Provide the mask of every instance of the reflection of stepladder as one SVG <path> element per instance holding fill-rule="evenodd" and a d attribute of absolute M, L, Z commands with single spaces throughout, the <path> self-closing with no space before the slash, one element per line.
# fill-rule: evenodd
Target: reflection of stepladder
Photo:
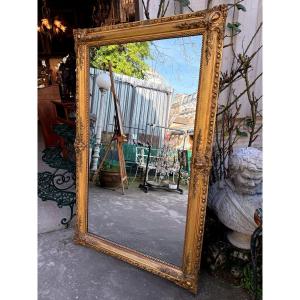
<path fill-rule="evenodd" d="M 111 83 L 111 90 L 113 97 L 115 109 L 114 123 L 115 123 L 114 129 L 114 133 L 109 143 L 106 148 L 104 155 L 96 171 L 93 176 L 93 183 L 96 183 L 98 177 L 105 160 L 111 149 L 111 147 L 114 141 L 116 142 L 117 152 L 119 160 L 121 184 L 122 190 L 123 195 L 124 193 L 124 185 L 128 186 L 128 180 L 127 176 L 124 156 L 122 143 L 126 142 L 126 136 L 123 129 L 122 124 L 122 120 L 121 113 L 120 104 L 115 91 L 113 75 L 112 70 L 111 63 L 109 63 L 109 68 Z"/>

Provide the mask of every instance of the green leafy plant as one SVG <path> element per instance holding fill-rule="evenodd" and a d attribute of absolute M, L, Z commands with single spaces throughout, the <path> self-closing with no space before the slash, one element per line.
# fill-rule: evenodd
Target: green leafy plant
<path fill-rule="evenodd" d="M 120 168 L 118 163 L 117 161 L 113 161 L 105 160 L 104 162 L 101 170 L 105 171 L 118 172 Z"/>
<path fill-rule="evenodd" d="M 241 283 L 244 289 L 246 289 L 249 293 L 253 295 L 256 294 L 256 299 L 262 299 L 262 291 L 261 287 L 258 287 L 256 292 L 253 283 L 253 270 L 250 264 L 247 264 L 244 268 L 243 270 L 243 274 L 242 278 Z"/>
<path fill-rule="evenodd" d="M 246 7 L 243 5 L 239 3 L 237 4 L 236 5 L 236 6 L 238 10 L 242 10 L 242 11 L 246 12 Z"/>
<path fill-rule="evenodd" d="M 227 26 L 227 28 L 231 29 L 232 31 L 236 33 L 240 33 L 241 31 L 241 29 L 239 28 L 241 24 L 242 23 L 236 22 L 231 22 L 233 23 L 228 23 Z"/>
<path fill-rule="evenodd" d="M 137 43 L 132 43 L 116 45 L 106 45 L 108 46 L 95 47 L 91 49 L 91 66 L 103 70 L 107 70 L 110 61 L 114 72 L 134 77 L 141 79 L 144 79 L 146 71 L 149 70 L 149 67 L 145 61 L 147 58 L 151 58 L 150 46 L 150 42 L 135 42 Z"/>

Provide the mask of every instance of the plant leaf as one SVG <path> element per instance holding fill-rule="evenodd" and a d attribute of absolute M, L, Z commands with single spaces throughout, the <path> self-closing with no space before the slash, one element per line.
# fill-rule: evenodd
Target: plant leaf
<path fill-rule="evenodd" d="M 247 127 L 252 127 L 253 125 L 253 121 L 249 116 L 247 119 L 246 117 L 245 124 Z"/>
<path fill-rule="evenodd" d="M 244 5 L 240 4 L 236 4 L 236 6 L 238 10 L 242 10 L 242 11 L 246 12 L 246 7 Z"/>
<path fill-rule="evenodd" d="M 239 26 L 242 24 L 238 22 L 234 22 L 232 23 L 227 23 L 227 28 L 228 28 L 238 33 L 241 32 L 241 29 L 239 29 Z"/>
<path fill-rule="evenodd" d="M 183 7 L 185 7 L 189 5 L 190 5 L 190 1 L 188 0 L 178 0 L 178 2 L 180 2 Z"/>
<path fill-rule="evenodd" d="M 238 128 L 236 128 L 236 134 L 239 136 L 243 137 L 247 137 L 248 136 L 247 132 L 240 131 L 240 129 Z"/>
<path fill-rule="evenodd" d="M 231 23 L 227 23 L 227 27 L 230 29 L 233 29 L 234 27 L 235 26 Z"/>
<path fill-rule="evenodd" d="M 233 25 L 233 26 L 237 28 L 242 24 L 238 22 L 235 22 L 231 24 Z"/>

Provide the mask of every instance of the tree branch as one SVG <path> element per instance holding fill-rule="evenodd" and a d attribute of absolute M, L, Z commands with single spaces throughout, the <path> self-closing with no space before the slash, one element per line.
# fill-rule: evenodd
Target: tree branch
<path fill-rule="evenodd" d="M 217 116 L 221 115 L 223 113 L 234 104 L 247 92 L 247 89 L 246 89 L 238 96 L 228 105 L 221 111 L 217 113 Z M 258 79 L 262 76 L 262 73 L 260 73 L 249 86 L 249 88 L 253 86 Z"/>
<path fill-rule="evenodd" d="M 225 48 L 233 45 L 233 43 L 229 43 L 231 44 L 224 45 L 223 48 Z"/>
<path fill-rule="evenodd" d="M 169 0 L 164 11 L 163 12 L 162 17 L 164 17 L 167 11 L 170 1 L 171 0 Z"/>
<path fill-rule="evenodd" d="M 149 2 L 150 0 L 147 1 L 147 8 L 144 2 L 144 0 L 142 0 L 142 3 L 144 8 L 144 12 L 146 19 L 150 20 L 148 19 L 150 19 L 149 10 Z"/>
<path fill-rule="evenodd" d="M 250 47 L 256 36 L 260 30 L 262 26 L 263 23 L 261 22 L 255 33 L 249 43 L 244 53 L 244 55 L 245 55 Z"/>

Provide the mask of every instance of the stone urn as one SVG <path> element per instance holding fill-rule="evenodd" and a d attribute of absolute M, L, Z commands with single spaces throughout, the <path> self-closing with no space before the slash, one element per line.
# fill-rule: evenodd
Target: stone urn
<path fill-rule="evenodd" d="M 229 171 L 229 178 L 216 183 L 210 188 L 208 199 L 208 205 L 216 214 L 221 222 L 232 231 L 227 234 L 228 240 L 235 246 L 242 249 L 250 249 L 251 236 L 258 225 L 254 221 L 255 210 L 262 207 L 262 151 L 251 147 L 246 148 L 240 148 L 234 151 L 230 158 L 228 163 Z"/>

